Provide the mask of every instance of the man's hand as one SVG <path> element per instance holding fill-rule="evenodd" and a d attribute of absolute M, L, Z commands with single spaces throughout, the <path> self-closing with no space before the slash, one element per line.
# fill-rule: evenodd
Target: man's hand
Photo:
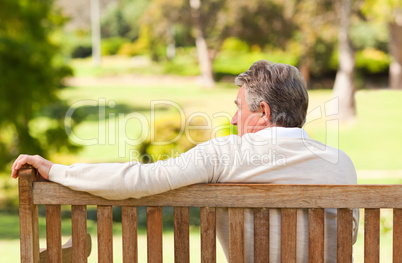
<path fill-rule="evenodd" d="M 41 175 L 41 176 L 47 180 L 49 180 L 49 172 L 53 164 L 53 163 L 49 161 L 38 155 L 32 156 L 24 154 L 21 154 L 15 161 L 12 166 L 12 172 L 11 177 L 13 178 L 17 178 L 19 169 L 25 164 L 27 164 L 31 165 L 38 170 L 38 171 Z"/>

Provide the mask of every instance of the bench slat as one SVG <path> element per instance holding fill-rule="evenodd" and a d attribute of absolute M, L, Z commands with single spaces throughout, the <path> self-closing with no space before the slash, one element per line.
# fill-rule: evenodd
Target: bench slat
<path fill-rule="evenodd" d="M 309 209 L 308 217 L 309 231 L 309 249 L 308 253 L 309 257 L 309 262 L 324 262 L 324 222 L 325 214 L 324 209 Z"/>
<path fill-rule="evenodd" d="M 200 207 L 200 221 L 201 243 L 201 263 L 216 263 L 216 209 L 208 207 Z"/>
<path fill-rule="evenodd" d="M 87 207 L 83 205 L 71 205 L 72 235 L 72 262 L 83 263 L 87 262 Z"/>
<path fill-rule="evenodd" d="M 297 232 L 297 209 L 291 208 L 282 208 L 281 211 L 281 262 L 290 262 L 288 263 L 296 262 L 296 254 L 297 246 L 296 248 Z"/>
<path fill-rule="evenodd" d="M 122 235 L 123 257 L 123 263 L 137 263 L 138 261 L 137 226 L 137 207 L 133 206 L 122 206 Z"/>
<path fill-rule="evenodd" d="M 48 262 L 62 262 L 62 252 L 61 247 L 62 249 L 61 230 L 61 205 L 46 205 L 46 230 L 47 252 L 47 258 Z"/>
<path fill-rule="evenodd" d="M 174 253 L 175 263 L 187 263 L 190 261 L 189 248 L 189 207 L 174 207 Z"/>
<path fill-rule="evenodd" d="M 365 209 L 364 221 L 364 261 L 367 263 L 375 262 L 379 263 L 380 247 L 380 209 Z"/>
<path fill-rule="evenodd" d="M 244 208 L 228 208 L 229 233 L 229 263 L 237 263 L 244 262 Z"/>
<path fill-rule="evenodd" d="M 263 262 L 269 262 L 269 209 L 265 208 L 254 208 L 254 262 L 258 263 Z"/>
<path fill-rule="evenodd" d="M 113 262 L 113 215 L 112 206 L 97 206 L 97 221 L 98 243 L 98 262 L 103 263 L 103 262 L 107 263 Z"/>
<path fill-rule="evenodd" d="M 393 263 L 402 263 L 402 209 L 394 209 L 393 212 Z"/>
<path fill-rule="evenodd" d="M 352 247 L 353 225 L 353 210 L 346 208 L 342 208 L 337 210 L 338 215 L 337 216 L 337 262 L 352 262 Z"/>
<path fill-rule="evenodd" d="M 33 197 L 34 204 L 65 204 L 106 205 L 161 206 L 228 207 L 257 208 L 261 207 L 280 208 L 402 208 L 402 199 L 399 195 L 402 191 L 402 185 L 279 185 L 257 184 L 199 184 L 176 189 L 168 192 L 136 199 L 116 200 L 107 200 L 87 193 L 75 191 L 54 183 L 44 182 L 34 182 Z"/>
<path fill-rule="evenodd" d="M 148 262 L 155 263 L 163 262 L 162 237 L 162 207 L 147 207 L 147 252 Z"/>
<path fill-rule="evenodd" d="M 33 188 L 32 190 L 33 183 L 36 179 L 35 174 L 35 170 L 30 168 L 22 167 L 19 172 L 18 182 L 19 194 L 19 212 L 20 234 L 20 247 L 21 263 L 35 263 L 39 262 L 39 235 L 38 212 L 38 207 L 33 201 Z"/>

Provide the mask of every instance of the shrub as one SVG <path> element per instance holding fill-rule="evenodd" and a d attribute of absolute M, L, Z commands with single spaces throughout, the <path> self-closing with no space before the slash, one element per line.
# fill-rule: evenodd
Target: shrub
<path fill-rule="evenodd" d="M 139 150 L 142 157 L 141 161 L 145 163 L 158 161 L 167 159 L 171 157 L 176 157 L 181 153 L 185 152 L 197 145 L 210 139 L 208 130 L 191 128 L 190 126 L 207 126 L 205 119 L 201 119 L 195 118 L 190 121 L 189 126 L 184 127 L 184 124 L 179 116 L 175 115 L 173 116 L 169 116 L 161 119 L 156 122 L 154 128 L 154 139 L 149 138 L 141 145 Z M 157 145 L 163 141 L 164 145 Z"/>
<path fill-rule="evenodd" d="M 230 51 L 245 52 L 249 52 L 250 50 L 250 48 L 247 43 L 235 37 L 229 37 L 231 38 L 227 38 L 224 42 L 221 49 L 223 51 Z"/>
<path fill-rule="evenodd" d="M 102 39 L 101 47 L 101 51 L 102 55 L 113 55 L 117 54 L 120 48 L 125 44 L 131 42 L 128 39 L 119 37 L 114 37 L 110 38 Z"/>
<path fill-rule="evenodd" d="M 73 58 L 83 58 L 90 57 L 92 54 L 92 46 L 84 45 L 79 45 L 75 47 L 74 47 L 72 51 L 71 56 Z"/>
<path fill-rule="evenodd" d="M 363 50 L 356 53 L 356 66 L 357 68 L 369 73 L 380 73 L 385 72 L 388 70 L 390 63 L 390 59 L 389 55 L 377 49 L 371 48 L 367 48 Z"/>

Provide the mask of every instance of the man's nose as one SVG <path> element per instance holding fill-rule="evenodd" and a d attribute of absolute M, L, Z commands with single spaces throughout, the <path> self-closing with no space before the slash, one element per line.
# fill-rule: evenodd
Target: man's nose
<path fill-rule="evenodd" d="M 237 120 L 238 114 L 237 111 L 231 120 L 231 125 L 232 125 L 236 126 L 237 124 Z"/>

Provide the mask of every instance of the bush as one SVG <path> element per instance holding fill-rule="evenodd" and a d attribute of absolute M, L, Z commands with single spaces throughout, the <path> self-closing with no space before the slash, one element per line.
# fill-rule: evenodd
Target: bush
<path fill-rule="evenodd" d="M 249 52 L 250 50 L 250 48 L 247 43 L 235 37 L 229 37 L 231 38 L 227 38 L 224 42 L 221 49 L 223 51 L 230 51 L 245 52 Z"/>
<path fill-rule="evenodd" d="M 139 150 L 142 157 L 142 162 L 147 163 L 167 159 L 171 157 L 176 157 L 181 153 L 188 151 L 199 143 L 205 142 L 210 139 L 210 136 L 208 130 L 202 129 L 194 129 L 194 126 L 206 126 L 207 124 L 204 119 L 195 118 L 190 121 L 189 126 L 184 127 L 184 125 L 181 121 L 180 116 L 175 115 L 174 116 L 170 116 L 161 119 L 155 123 L 154 131 L 154 140 L 148 139 L 141 145 Z M 163 141 L 164 145 L 158 145 Z"/>
<path fill-rule="evenodd" d="M 92 54 L 92 46 L 83 45 L 79 45 L 75 47 L 74 47 L 72 51 L 71 56 L 73 58 L 83 58 L 90 57 Z"/>
<path fill-rule="evenodd" d="M 251 65 L 253 63 L 259 60 L 267 60 L 278 63 L 284 63 L 292 65 L 296 65 L 298 60 L 296 56 L 288 52 L 277 50 L 273 50 L 269 52 L 245 52 L 223 51 L 219 53 L 215 60 L 213 64 L 213 68 L 214 72 L 217 76 L 224 75 L 237 75 L 247 70 Z"/>
<path fill-rule="evenodd" d="M 102 39 L 101 46 L 101 51 L 102 55 L 113 55 L 117 54 L 120 48 L 125 44 L 131 42 L 128 39 L 119 37 L 114 37 L 110 38 Z"/>
<path fill-rule="evenodd" d="M 356 53 L 356 67 L 361 70 L 368 73 L 380 73 L 388 71 L 389 66 L 391 60 L 388 54 L 384 53 L 385 52 L 372 48 L 367 48 L 363 50 Z"/>

